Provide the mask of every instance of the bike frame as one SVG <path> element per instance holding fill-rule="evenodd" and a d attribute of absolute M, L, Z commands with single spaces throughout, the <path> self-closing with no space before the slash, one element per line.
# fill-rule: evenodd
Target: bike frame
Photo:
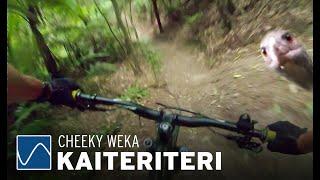
<path fill-rule="evenodd" d="M 156 152 L 180 152 L 181 150 L 182 149 L 177 146 L 177 140 L 179 132 L 180 127 L 173 124 L 172 117 L 167 115 L 166 111 L 161 111 L 160 120 L 156 125 L 156 139 L 146 138 L 144 141 L 144 145 L 147 151 L 152 153 L 153 154 Z M 162 165 L 163 166 L 161 171 L 155 171 L 157 170 L 150 171 L 149 176 L 150 178 L 155 179 L 171 179 L 173 174 L 176 172 L 168 171 L 167 163 L 167 159 L 163 157 L 162 157 L 161 161 L 164 162 Z M 175 165 L 177 164 L 176 162 Z"/>

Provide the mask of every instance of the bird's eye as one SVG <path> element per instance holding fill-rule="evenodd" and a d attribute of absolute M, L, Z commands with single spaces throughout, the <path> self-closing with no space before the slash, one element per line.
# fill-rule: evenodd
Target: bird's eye
<path fill-rule="evenodd" d="M 291 42 L 293 38 L 292 37 L 289 33 L 284 33 L 286 34 L 282 35 L 282 39 L 284 39 L 289 42 Z"/>
<path fill-rule="evenodd" d="M 261 53 L 263 56 L 267 56 L 267 53 L 266 48 L 262 47 L 264 48 L 261 48 Z"/>

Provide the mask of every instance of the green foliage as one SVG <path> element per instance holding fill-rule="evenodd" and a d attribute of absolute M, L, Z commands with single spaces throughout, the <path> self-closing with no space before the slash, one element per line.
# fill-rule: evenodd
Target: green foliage
<path fill-rule="evenodd" d="M 280 114 L 281 112 L 282 114 L 282 109 L 278 104 L 274 104 L 272 109 L 274 113 Z"/>
<path fill-rule="evenodd" d="M 152 69 L 155 73 L 159 73 L 159 72 L 161 68 L 161 63 L 159 54 L 154 51 L 150 50 L 145 50 L 144 53 L 148 63 L 151 65 Z"/>
<path fill-rule="evenodd" d="M 44 109 L 48 108 L 48 104 L 33 103 L 31 104 L 22 104 L 19 106 L 18 107 L 14 113 L 14 114 L 16 118 L 15 124 L 14 124 L 17 129 L 19 129 L 24 122 L 26 120 L 31 116 L 33 112 L 40 109 Z"/>
<path fill-rule="evenodd" d="M 167 15 L 168 14 L 172 14 L 170 13 L 174 12 L 181 7 L 181 1 L 174 1 L 163 0 L 159 1 L 161 2 L 160 4 L 162 5 Z"/>
<path fill-rule="evenodd" d="M 143 14 L 149 11 L 151 11 L 149 10 L 153 7 L 152 6 L 150 1 L 152 0 L 135 0 L 131 3 L 133 3 L 133 6 L 138 15 L 141 14 Z"/>
<path fill-rule="evenodd" d="M 147 88 L 143 88 L 136 85 L 133 85 L 131 86 L 125 90 L 125 91 L 120 98 L 120 99 L 128 101 L 136 101 L 134 102 L 141 100 L 141 99 L 149 96 L 149 92 Z"/>
<path fill-rule="evenodd" d="M 313 102 L 310 102 L 306 104 L 306 109 L 304 111 L 307 116 L 311 116 L 311 119 L 313 119 Z"/>
<path fill-rule="evenodd" d="M 9 132 L 8 141 L 9 144 L 14 142 L 16 135 L 21 134 L 40 134 L 44 132 L 45 128 L 52 126 L 53 122 L 54 121 L 50 121 L 50 118 L 44 117 L 39 116 L 38 113 L 44 112 L 48 110 L 49 106 L 48 104 L 44 103 L 39 104 L 39 103 L 31 103 L 27 104 L 22 104 L 18 106 L 14 113 L 15 119 L 15 121 Z"/>
<path fill-rule="evenodd" d="M 198 12 L 194 14 L 185 18 L 186 23 L 190 25 L 192 25 L 196 23 L 202 18 L 203 14 L 202 12 Z"/>
<path fill-rule="evenodd" d="M 34 120 L 30 123 L 26 125 L 22 128 L 19 130 L 19 134 L 38 134 L 44 131 L 45 129 L 46 128 L 51 126 L 52 124 L 53 123 L 47 120 L 49 119 L 41 119 L 37 120 Z"/>
<path fill-rule="evenodd" d="M 107 126 L 103 126 L 98 134 L 101 134 L 106 136 L 107 135 L 114 135 L 118 134 L 121 130 L 122 128 L 122 124 L 118 122 L 114 123 L 111 123 L 113 124 Z"/>
<path fill-rule="evenodd" d="M 92 76 L 104 74 L 107 75 L 105 74 L 110 74 L 116 71 L 117 70 L 117 66 L 113 65 L 115 64 L 107 63 L 99 62 L 95 64 L 90 66 L 90 68 L 87 72 L 87 74 L 88 76 Z"/>
<path fill-rule="evenodd" d="M 311 102 L 307 104 L 307 108 L 309 113 L 312 114 L 313 114 L 313 102 Z"/>
<path fill-rule="evenodd" d="M 17 135 L 26 134 L 49 134 L 48 130 L 50 130 L 57 122 L 53 115 L 49 115 L 48 111 L 50 107 L 49 108 L 49 104 L 45 103 L 25 103 L 27 104 L 22 104 L 14 111 L 15 120 L 14 124 L 11 126 L 9 130 L 7 139 L 8 143 L 8 149 L 7 158 L 10 159 L 15 158 L 16 152 L 15 146 L 14 146 L 16 138 Z"/>
<path fill-rule="evenodd" d="M 146 62 L 150 65 L 155 76 L 157 76 L 158 73 L 160 73 L 161 67 L 161 58 L 159 53 L 158 53 L 154 50 L 150 48 L 151 46 L 148 42 L 144 41 L 143 40 L 140 44 L 140 47 L 142 51 L 143 56 L 146 60 Z"/>
<path fill-rule="evenodd" d="M 111 29 L 106 24 L 102 15 L 97 11 L 96 7 L 92 1 L 80 0 L 50 0 L 40 1 L 28 0 L 24 1 L 10 0 L 8 3 L 8 12 L 7 16 L 8 20 L 7 28 L 8 32 L 8 62 L 14 65 L 20 71 L 26 74 L 30 74 L 42 79 L 48 78 L 48 73 L 37 45 L 32 31 L 27 20 L 28 12 L 28 5 L 32 5 L 37 7 L 40 11 L 36 15 L 39 22 L 37 26 L 45 41 L 51 51 L 57 59 L 58 66 L 62 71 L 62 73 L 71 74 L 68 72 L 73 72 L 79 69 L 82 64 L 89 64 L 86 62 L 82 62 L 82 60 L 92 60 L 86 56 L 92 56 L 96 54 L 104 53 L 116 60 L 123 57 L 123 51 L 114 36 L 124 43 L 124 36 L 116 24 L 116 19 L 111 1 L 98 1 L 99 7 L 103 12 L 104 16 L 110 21 Z M 125 7 L 123 2 L 119 3 L 119 8 Z M 85 71 L 91 71 L 88 69 L 82 69 Z"/>
<path fill-rule="evenodd" d="M 22 72 L 27 74 L 31 74 L 43 77 L 42 75 L 45 74 L 42 70 L 44 70 L 40 67 L 44 64 L 39 62 L 41 61 L 39 52 L 38 51 L 31 32 L 26 21 L 22 18 L 16 14 L 8 13 L 7 17 L 8 19 L 7 31 L 8 33 L 8 62 L 12 64 Z"/>

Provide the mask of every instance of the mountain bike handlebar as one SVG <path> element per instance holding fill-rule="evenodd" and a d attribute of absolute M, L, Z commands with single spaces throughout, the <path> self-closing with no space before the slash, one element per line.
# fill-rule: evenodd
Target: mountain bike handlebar
<path fill-rule="evenodd" d="M 261 142 L 269 142 L 274 140 L 276 136 L 276 132 L 272 131 L 267 128 L 260 130 L 254 128 L 254 122 L 250 120 L 249 115 L 245 114 L 241 117 L 237 123 L 229 121 L 205 117 L 197 117 L 187 116 L 171 113 L 169 115 L 172 120 L 173 124 L 178 126 L 195 127 L 215 127 L 226 130 L 234 132 L 241 134 L 250 139 L 253 137 L 260 139 Z M 95 106 L 98 105 L 116 105 L 122 108 L 129 110 L 138 115 L 147 119 L 153 120 L 159 122 L 161 118 L 162 112 L 157 110 L 152 109 L 133 102 L 123 101 L 119 99 L 110 99 L 95 95 L 84 94 L 80 90 L 72 91 L 72 95 L 77 104 L 88 110 L 104 110 Z"/>

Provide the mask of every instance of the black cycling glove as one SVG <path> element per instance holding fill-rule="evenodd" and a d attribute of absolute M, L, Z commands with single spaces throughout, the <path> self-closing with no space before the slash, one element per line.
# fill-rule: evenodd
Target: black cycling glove
<path fill-rule="evenodd" d="M 302 128 L 298 127 L 287 121 L 279 121 L 277 122 L 272 124 L 268 126 L 269 129 L 276 132 L 276 137 L 273 141 L 268 143 L 267 147 L 270 151 L 274 152 L 278 152 L 286 154 L 294 154 L 292 155 L 303 154 L 299 151 L 297 141 L 300 135 L 305 133 L 307 130 L 307 128 Z"/>
<path fill-rule="evenodd" d="M 48 83 L 44 83 L 44 86 L 42 94 L 37 100 L 39 102 L 49 101 L 51 104 L 56 105 L 64 105 L 73 108 L 77 107 L 77 105 L 75 101 L 72 96 L 72 91 L 75 90 L 80 89 L 80 86 L 72 80 L 68 78 L 57 78 L 59 79 L 55 79 Z"/>

